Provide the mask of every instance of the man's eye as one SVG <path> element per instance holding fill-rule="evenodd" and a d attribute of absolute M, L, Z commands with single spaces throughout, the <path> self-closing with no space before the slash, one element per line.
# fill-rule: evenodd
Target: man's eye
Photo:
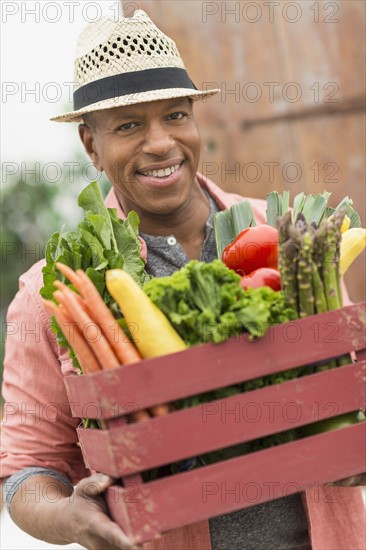
<path fill-rule="evenodd" d="M 180 120 L 184 118 L 186 116 L 184 112 L 176 112 L 169 115 L 169 117 L 170 119 L 175 120 Z"/>
<path fill-rule="evenodd" d="M 133 129 L 136 125 L 136 123 L 132 122 L 128 122 L 130 123 L 126 123 L 118 127 L 118 130 L 128 130 Z"/>

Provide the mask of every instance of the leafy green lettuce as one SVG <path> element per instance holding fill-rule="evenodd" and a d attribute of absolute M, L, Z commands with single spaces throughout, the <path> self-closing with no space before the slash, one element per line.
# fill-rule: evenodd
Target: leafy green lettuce
<path fill-rule="evenodd" d="M 168 277 L 154 278 L 144 285 L 144 291 L 166 316 L 188 346 L 209 342 L 221 343 L 231 337 L 247 332 L 253 337 L 259 337 L 263 335 L 268 327 L 274 324 L 285 322 L 293 318 L 294 312 L 285 306 L 282 293 L 274 291 L 268 287 L 257 289 L 250 289 L 246 291 L 240 286 L 240 276 L 228 268 L 219 260 L 208 263 L 192 260 L 181 269 Z"/>
<path fill-rule="evenodd" d="M 44 285 L 40 292 L 42 297 L 46 299 L 53 299 L 54 281 L 58 278 L 68 285 L 71 284 L 56 269 L 56 262 L 64 263 L 75 270 L 80 268 L 84 270 L 96 286 L 105 303 L 110 307 L 116 316 L 120 315 L 118 307 L 106 288 L 105 281 L 105 271 L 109 269 L 122 268 L 130 274 L 141 287 L 151 278 L 144 269 L 145 263 L 140 254 L 140 242 L 138 238 L 139 219 L 136 212 L 131 211 L 125 220 L 118 219 L 117 210 L 106 207 L 97 182 L 95 181 L 88 185 L 79 195 L 78 204 L 86 214 L 76 230 L 66 232 L 62 231 L 54 233 L 46 244 L 45 254 L 46 264 L 43 270 L 43 279 Z M 52 327 L 58 338 L 60 345 L 68 347 L 75 366 L 78 366 L 76 358 L 56 322 L 52 320 Z"/>

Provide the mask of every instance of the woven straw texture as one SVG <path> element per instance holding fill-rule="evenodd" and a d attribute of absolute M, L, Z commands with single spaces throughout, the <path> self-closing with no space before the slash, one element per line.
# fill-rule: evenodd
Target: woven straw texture
<path fill-rule="evenodd" d="M 75 90 L 87 84 L 98 81 L 103 78 L 125 73 L 131 73 L 148 69 L 167 68 L 176 68 L 185 69 L 184 64 L 174 41 L 157 28 L 145 12 L 137 10 L 132 18 L 123 18 L 117 21 L 108 17 L 104 17 L 94 23 L 90 23 L 80 35 L 77 47 L 74 71 Z M 130 94 L 94 103 L 85 108 L 52 118 L 55 121 L 82 121 L 82 115 L 93 111 L 157 100 L 188 96 L 197 99 L 217 93 L 218 89 L 203 91 L 180 88 L 170 88 Z"/>

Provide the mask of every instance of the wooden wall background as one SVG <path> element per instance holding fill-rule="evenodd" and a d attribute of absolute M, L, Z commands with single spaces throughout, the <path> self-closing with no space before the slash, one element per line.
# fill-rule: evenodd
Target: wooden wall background
<path fill-rule="evenodd" d="M 271 190 L 290 190 L 292 198 L 299 192 L 318 193 L 325 189 L 332 192 L 331 205 L 335 207 L 346 194 L 351 197 L 366 226 L 365 194 L 365 2 L 361 0 L 313 1 L 241 2 L 208 2 L 192 0 L 138 0 L 122 2 L 126 16 L 131 16 L 136 8 L 145 10 L 161 30 L 176 41 L 190 75 L 198 88 L 217 83 L 223 91 L 206 102 L 196 104 L 196 114 L 201 130 L 203 144 L 200 169 L 223 188 L 247 196 L 262 198 Z M 365 253 L 347 272 L 346 280 L 353 301 L 365 300 Z"/>

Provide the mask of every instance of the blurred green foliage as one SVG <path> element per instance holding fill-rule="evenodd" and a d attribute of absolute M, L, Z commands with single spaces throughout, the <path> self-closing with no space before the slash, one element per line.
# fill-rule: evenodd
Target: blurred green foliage
<path fill-rule="evenodd" d="M 28 172 L 2 181 L 1 200 L 1 230 L 0 234 L 1 248 L 1 294 L 0 315 L 1 319 L 0 368 L 0 384 L 1 384 L 6 332 L 6 312 L 9 305 L 18 290 L 18 277 L 44 256 L 45 245 L 52 234 L 63 227 L 67 230 L 74 229 L 80 222 L 83 212 L 77 205 L 77 198 L 81 190 L 93 180 L 87 178 L 86 166 L 90 166 L 90 162 L 86 161 L 84 157 L 75 157 L 72 175 L 69 171 L 62 173 L 56 183 L 51 183 L 44 178 L 42 167 L 38 162 L 34 166 L 39 167 L 32 173 Z M 98 181 L 104 197 L 109 189 L 110 185 L 104 175 L 98 174 Z"/>

